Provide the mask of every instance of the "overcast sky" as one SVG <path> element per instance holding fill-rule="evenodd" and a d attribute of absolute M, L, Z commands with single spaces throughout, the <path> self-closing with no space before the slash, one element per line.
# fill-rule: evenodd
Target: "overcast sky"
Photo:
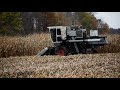
<path fill-rule="evenodd" d="M 100 19 L 107 23 L 109 26 L 109 27 L 117 29 L 118 28 L 120 28 L 120 12 L 96 12 L 96 15 L 95 13 L 96 18 Z"/>

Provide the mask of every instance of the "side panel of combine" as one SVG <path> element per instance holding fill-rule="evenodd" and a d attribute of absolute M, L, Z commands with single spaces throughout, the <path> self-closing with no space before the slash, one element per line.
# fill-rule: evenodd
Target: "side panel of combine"
<path fill-rule="evenodd" d="M 98 30 L 90 30 L 90 36 L 98 36 Z"/>
<path fill-rule="evenodd" d="M 61 36 L 62 40 L 66 40 L 67 35 L 65 34 L 67 34 L 66 31 L 66 27 L 62 27 L 61 30 Z"/>

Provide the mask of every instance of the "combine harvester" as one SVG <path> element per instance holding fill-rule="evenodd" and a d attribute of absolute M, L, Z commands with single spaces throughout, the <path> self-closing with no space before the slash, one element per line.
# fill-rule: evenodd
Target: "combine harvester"
<path fill-rule="evenodd" d="M 42 56 L 45 55 L 55 55 L 66 56 L 71 54 L 88 53 L 94 53 L 98 52 L 96 50 L 97 47 L 102 46 L 108 43 L 106 41 L 106 36 L 99 36 L 98 34 L 98 30 L 90 30 L 89 34 L 88 35 L 86 29 L 84 29 L 78 26 L 50 26 L 52 27 L 48 27 L 50 34 L 50 36 L 54 45 L 54 47 L 47 47 L 37 54 L 38 55 Z"/>

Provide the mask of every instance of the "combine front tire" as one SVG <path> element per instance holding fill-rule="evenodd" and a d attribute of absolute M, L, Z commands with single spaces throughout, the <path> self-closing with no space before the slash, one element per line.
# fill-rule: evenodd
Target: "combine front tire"
<path fill-rule="evenodd" d="M 62 47 L 57 48 L 56 53 L 58 55 L 63 56 L 67 56 L 68 55 L 68 51 L 66 47 L 62 46 Z"/>

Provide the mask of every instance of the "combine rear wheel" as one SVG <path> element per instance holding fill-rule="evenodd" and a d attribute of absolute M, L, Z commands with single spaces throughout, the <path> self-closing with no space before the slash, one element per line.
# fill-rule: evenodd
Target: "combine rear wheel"
<path fill-rule="evenodd" d="M 56 54 L 62 56 L 67 56 L 68 55 L 68 51 L 67 48 L 62 46 L 63 47 L 59 47 L 56 51 Z"/>

